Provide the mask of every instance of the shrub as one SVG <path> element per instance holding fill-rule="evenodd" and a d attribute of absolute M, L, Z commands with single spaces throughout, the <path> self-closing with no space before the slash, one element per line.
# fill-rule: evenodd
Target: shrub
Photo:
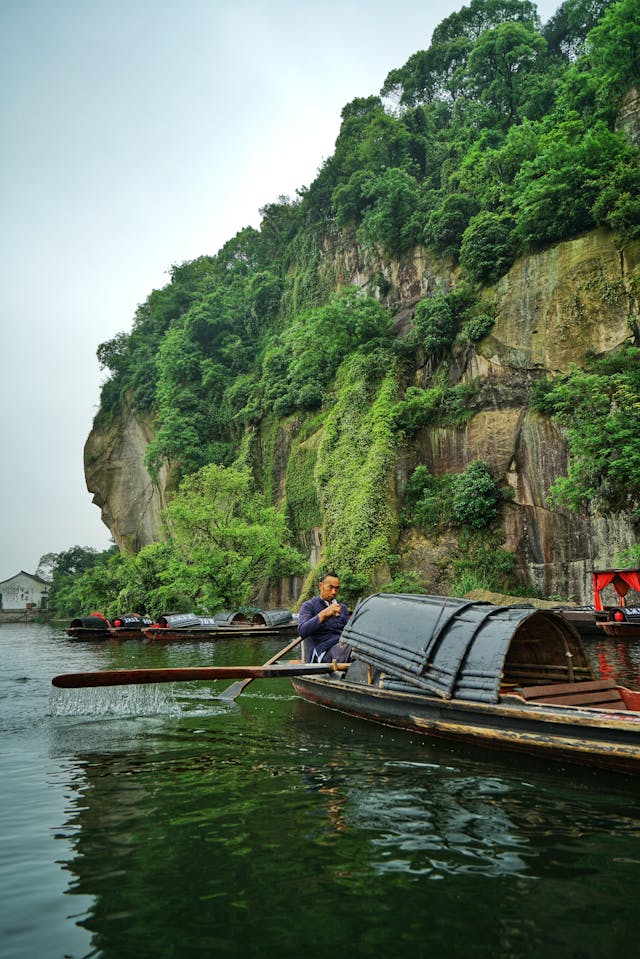
<path fill-rule="evenodd" d="M 516 218 L 506 214 L 499 214 L 485 210 L 473 218 L 463 235 L 460 253 L 460 264 L 474 280 L 483 283 L 495 281 L 511 267 L 518 250 L 518 242 L 515 235 Z"/>
<path fill-rule="evenodd" d="M 490 525 L 498 516 L 501 497 L 499 488 L 495 481 L 487 464 L 482 461 L 475 461 L 468 466 L 464 472 L 455 476 L 453 480 L 453 514 L 456 521 L 475 529 L 481 529 Z"/>

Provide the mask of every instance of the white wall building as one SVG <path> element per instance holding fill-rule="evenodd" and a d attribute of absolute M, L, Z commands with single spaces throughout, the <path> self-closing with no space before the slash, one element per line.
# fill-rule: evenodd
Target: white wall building
<path fill-rule="evenodd" d="M 40 577 L 21 571 L 9 579 L 0 582 L 0 609 L 11 611 L 16 610 L 24 610 L 32 608 L 46 609 L 47 605 L 49 584 Z"/>

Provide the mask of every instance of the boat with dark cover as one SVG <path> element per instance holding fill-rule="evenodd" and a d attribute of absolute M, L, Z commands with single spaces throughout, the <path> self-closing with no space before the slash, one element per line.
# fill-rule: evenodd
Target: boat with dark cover
<path fill-rule="evenodd" d="M 194 614 L 169 614 L 159 617 L 157 622 L 145 628 L 144 633 L 146 638 L 162 642 L 198 641 L 223 638 L 295 634 L 297 627 L 297 618 L 288 610 L 262 610 L 255 612 L 249 621 L 247 614 L 241 611 L 234 611 L 219 613 L 212 617 L 201 617 Z"/>
<path fill-rule="evenodd" d="M 86 640 L 127 639 L 139 639 L 143 637 L 142 630 L 154 622 L 150 617 L 137 613 L 129 613 L 118 615 L 111 621 L 100 612 L 94 612 L 88 616 L 74 618 L 65 632 L 70 638 Z"/>
<path fill-rule="evenodd" d="M 110 622 L 102 613 L 94 612 L 89 615 L 84 617 L 76 617 L 72 619 L 69 626 L 65 631 L 67 636 L 75 640 L 88 640 L 92 641 L 108 639 L 111 626 Z"/>
<path fill-rule="evenodd" d="M 151 617 L 138 613 L 128 613 L 115 617 L 109 631 L 110 638 L 120 640 L 139 639 L 143 638 L 143 629 L 150 625 L 154 622 Z"/>
<path fill-rule="evenodd" d="M 355 716 L 427 735 L 623 771 L 640 772 L 640 693 L 596 676 L 578 631 L 558 613 L 529 606 L 501 606 L 449 597 L 377 593 L 359 602 L 341 638 L 352 647 L 354 658 L 347 671 L 318 676 L 304 674 L 291 679 L 295 689 L 305 700 Z"/>

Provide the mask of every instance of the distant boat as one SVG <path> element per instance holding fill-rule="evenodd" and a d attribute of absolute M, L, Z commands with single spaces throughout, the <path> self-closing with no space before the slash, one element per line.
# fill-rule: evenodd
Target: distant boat
<path fill-rule="evenodd" d="M 109 631 L 111 627 L 110 621 L 101 613 L 94 612 L 85 617 L 77 617 L 71 620 L 70 626 L 65 631 L 69 637 L 78 640 L 100 640 L 109 638 Z"/>
<path fill-rule="evenodd" d="M 250 620 L 244 611 L 225 611 L 212 617 L 199 617 L 194 614 L 169 614 L 159 617 L 157 623 L 147 627 L 143 631 L 146 638 L 162 642 L 193 641 L 223 638 L 294 634 L 297 629 L 297 616 L 287 609 L 260 610 L 253 613 Z"/>
<path fill-rule="evenodd" d="M 218 638 L 295 634 L 297 627 L 297 615 L 286 609 L 271 610 L 259 610 L 248 614 L 240 610 L 225 612 L 212 616 L 202 616 L 192 613 L 166 613 L 155 621 L 148 616 L 136 613 L 129 613 L 117 616 L 110 622 L 102 613 L 95 612 L 85 617 L 74 618 L 65 632 L 71 639 L 92 641 L 109 639 L 121 641 L 134 639 L 170 642 L 203 641 Z"/>
<path fill-rule="evenodd" d="M 634 605 L 627 605 L 627 597 L 630 591 L 640 593 L 640 569 L 608 569 L 594 571 L 593 576 L 596 613 L 596 625 L 601 633 L 621 639 L 635 639 L 640 637 L 640 606 Z M 611 585 L 620 599 L 617 605 L 602 605 L 602 592 Z"/>
<path fill-rule="evenodd" d="M 553 607 L 551 611 L 555 612 L 577 629 L 580 634 L 585 638 L 601 638 L 602 632 L 599 627 L 598 622 L 598 618 L 604 618 L 606 614 L 596 610 L 595 605 L 585 605 L 583 606 L 561 606 Z"/>

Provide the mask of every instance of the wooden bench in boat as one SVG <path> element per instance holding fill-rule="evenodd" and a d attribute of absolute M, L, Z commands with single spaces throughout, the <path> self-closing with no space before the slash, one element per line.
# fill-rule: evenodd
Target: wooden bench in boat
<path fill-rule="evenodd" d="M 603 679 L 592 681 L 525 687 L 520 687 L 516 692 L 528 702 L 553 705 L 593 706 L 601 709 L 626 710 L 627 706 L 614 680 Z"/>

